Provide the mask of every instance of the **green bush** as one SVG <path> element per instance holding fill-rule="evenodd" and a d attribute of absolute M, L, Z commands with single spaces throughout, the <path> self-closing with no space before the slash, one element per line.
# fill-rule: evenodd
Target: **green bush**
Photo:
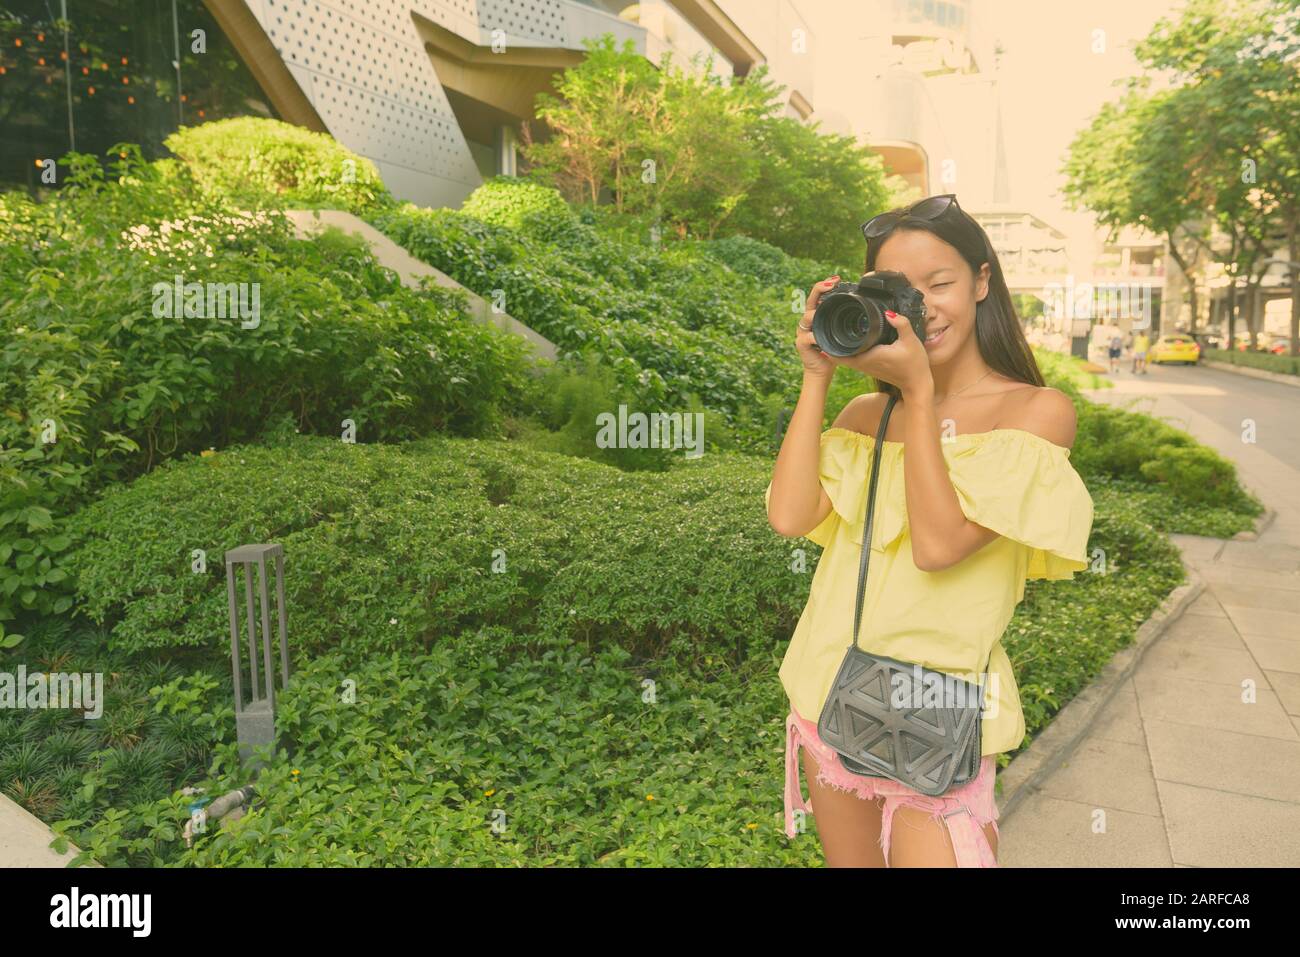
<path fill-rule="evenodd" d="M 359 213 L 394 203 L 373 162 L 343 147 L 332 136 L 276 120 L 252 117 L 219 120 L 178 130 L 163 141 L 168 148 L 185 161 L 202 189 L 228 203 L 255 207 L 327 207 Z"/>
<path fill-rule="evenodd" d="M 1114 384 L 1108 377 L 1099 375 L 1083 368 L 1086 363 L 1077 357 L 1034 346 L 1032 350 L 1036 362 L 1045 379 L 1050 380 L 1059 388 L 1063 387 L 1058 383 L 1069 383 L 1073 388 L 1071 394 L 1081 397 L 1077 389 L 1104 389 L 1113 388 Z"/>
<path fill-rule="evenodd" d="M 772 535 L 761 510 L 768 461 L 720 454 L 649 476 L 483 440 L 435 439 L 404 445 L 350 446 L 316 437 L 294 437 L 278 448 L 246 447 L 166 466 L 106 496 L 77 516 L 85 543 L 77 552 L 78 579 L 87 611 L 104 618 L 113 655 L 195 646 L 193 661 L 224 662 L 228 637 L 222 573 L 193 574 L 189 549 L 204 546 L 212 569 L 223 549 L 245 541 L 276 540 L 286 547 L 286 592 L 293 677 L 278 705 L 282 751 L 259 776 L 252 814 L 227 829 L 214 828 L 187 851 L 176 839 L 189 801 L 151 776 L 159 800 L 106 811 L 75 804 L 76 825 L 60 826 L 95 860 L 112 865 L 535 864 L 674 864 L 820 860 L 814 842 L 788 843 L 780 831 L 783 692 L 773 673 L 810 586 L 815 546 Z M 1069 582 L 1031 582 L 1004 639 L 1017 668 L 1029 734 L 1035 734 L 1125 643 L 1183 574 L 1177 551 L 1122 493 L 1102 490 L 1089 547 L 1094 567 Z M 203 786 L 213 795 L 246 783 L 231 741 L 232 716 L 219 688 L 205 699 L 216 709 L 201 739 L 214 755 Z M 176 674 L 158 683 L 158 700 L 190 708 L 196 688 Z M 92 767 L 89 780 L 124 795 L 131 778 Z M 488 828 L 502 810 L 510 824 L 502 834 Z M 655 701 L 643 698 L 647 678 L 655 683 Z M 547 753 L 545 769 L 528 757 Z"/>
<path fill-rule="evenodd" d="M 557 190 L 514 177 L 499 176 L 489 180 L 474 190 L 461 206 L 460 212 L 488 223 L 525 233 L 543 241 L 555 241 L 567 235 L 583 233 L 577 217 Z"/>
<path fill-rule="evenodd" d="M 590 351 L 611 368 L 621 389 L 638 400 L 642 409 L 669 412 L 683 411 L 694 395 L 707 408 L 720 413 L 750 451 L 770 449 L 772 423 L 755 421 L 754 412 L 770 395 L 799 389 L 799 362 L 787 333 L 794 320 L 785 291 L 752 290 L 737 284 L 734 272 L 678 245 L 636 246 L 595 234 L 575 245 L 543 243 L 527 235 L 446 209 L 430 210 L 408 205 L 372 217 L 370 222 L 418 258 L 439 269 L 556 344 L 564 356 Z"/>
<path fill-rule="evenodd" d="M 1212 450 L 1203 446 L 1187 447 L 1164 445 L 1156 450 L 1155 457 L 1139 466 L 1142 476 L 1151 481 L 1161 483 L 1169 487 L 1170 491 L 1185 502 L 1210 505 L 1222 505 L 1241 495 L 1233 464 Z"/>
<path fill-rule="evenodd" d="M 200 780 L 207 773 L 213 748 L 234 736 L 230 666 L 194 671 L 183 662 L 152 655 L 147 659 L 105 651 L 106 634 L 83 620 L 48 617 L 35 625 L 22 647 L 3 660 L 7 672 L 24 665 L 30 673 L 51 671 L 102 676 L 102 713 L 95 719 L 76 709 L 55 707 L 39 710 L 0 708 L 0 792 L 43 820 L 75 819 L 94 822 L 119 807 L 153 803 L 159 796 Z M 183 818 L 172 829 L 178 836 Z"/>
<path fill-rule="evenodd" d="M 684 456 L 686 448 L 699 449 L 701 453 L 733 449 L 739 444 L 734 431 L 720 414 L 704 407 L 694 396 L 675 418 L 656 430 L 648 423 L 646 440 L 654 446 L 632 445 L 633 424 L 629 422 L 629 447 L 609 444 L 605 424 L 617 420 L 623 405 L 630 417 L 637 409 L 634 396 L 616 382 L 613 373 L 590 353 L 580 362 L 562 362 L 539 381 L 535 419 L 540 426 L 525 438 L 530 447 L 540 450 L 586 458 L 627 470 L 665 471 Z"/>
<path fill-rule="evenodd" d="M 151 802 L 119 807 L 55 826 L 85 851 L 83 859 L 111 866 L 667 866 L 820 864 L 820 850 L 810 836 L 791 843 L 782 833 L 779 784 L 784 753 L 780 687 L 766 659 L 733 671 L 705 652 L 698 666 L 637 660 L 618 647 L 554 649 L 535 659 L 512 653 L 516 642 L 506 628 L 458 634 L 426 653 L 397 653 L 355 662 L 337 654 L 314 659 L 295 672 L 289 688 L 277 701 L 280 750 L 259 773 L 248 814 L 226 827 L 213 822 L 188 850 L 180 836 L 193 799 L 174 791 Z M 189 781 L 215 796 L 250 782 L 229 741 L 216 745 L 208 776 Z"/>
<path fill-rule="evenodd" d="M 505 413 L 515 411 L 530 370 L 523 340 L 469 320 L 462 295 L 439 289 L 410 291 L 353 239 L 334 233 L 307 242 L 293 238 L 288 223 L 276 212 L 242 213 L 175 194 L 176 219 L 165 216 L 166 200 L 185 178 L 127 161 L 121 182 L 106 183 L 97 163 L 90 161 L 45 205 L 8 194 L 0 208 L 0 332 L 0 479 L 0 623 L 12 620 L 20 610 L 59 614 L 68 608 L 62 556 L 71 543 L 60 521 L 66 510 L 107 484 L 136 476 L 168 457 L 255 439 L 285 413 L 301 431 L 338 435 L 351 419 L 361 442 L 411 439 L 440 429 L 467 435 L 496 432 Z M 258 288 L 260 315 L 248 328 L 239 318 L 201 318 L 171 309 L 159 290 L 173 289 L 175 278 Z"/>
<path fill-rule="evenodd" d="M 111 489 L 73 516 L 70 566 L 86 616 L 111 628 L 114 650 L 190 647 L 220 656 L 228 646 L 228 613 L 221 555 L 242 543 L 272 541 L 284 544 L 290 641 L 298 658 L 338 649 L 351 657 L 431 647 L 464 629 L 506 626 L 536 646 L 617 643 L 642 656 L 705 647 L 742 657 L 770 646 L 795 623 L 808 581 L 783 572 L 789 545 L 771 534 L 761 509 L 739 508 L 736 502 L 761 502 L 769 464 L 725 453 L 677 463 L 665 474 L 633 472 L 498 441 L 436 438 L 398 445 L 353 445 L 324 437 L 296 436 L 275 447 L 245 446 L 165 464 L 132 483 Z M 195 574 L 192 554 L 198 548 L 207 554 L 207 574 Z"/>
<path fill-rule="evenodd" d="M 1151 506 L 1164 514 L 1149 513 L 1146 518 L 1163 530 L 1193 534 L 1232 534 L 1254 525 L 1249 519 L 1263 512 L 1263 505 L 1240 486 L 1234 465 L 1198 443 L 1191 435 L 1155 418 L 1083 399 L 1072 378 L 1050 361 L 1041 367 L 1049 385 L 1071 396 L 1077 410 L 1077 433 L 1070 460 L 1091 489 L 1101 483 L 1138 495 L 1159 490 Z"/>
<path fill-rule="evenodd" d="M 1204 350 L 1202 357 L 1204 361 L 1238 365 L 1281 374 L 1300 375 L 1300 358 L 1287 355 L 1276 355 L 1261 351 L 1244 351 L 1217 349 Z"/>
<path fill-rule="evenodd" d="M 781 249 L 759 240 L 737 235 L 713 240 L 699 241 L 697 247 L 703 254 L 726 265 L 739 275 L 753 279 L 759 286 L 783 289 L 799 289 L 806 296 L 813 285 L 838 272 L 834 267 L 808 259 L 800 259 L 789 256 Z"/>

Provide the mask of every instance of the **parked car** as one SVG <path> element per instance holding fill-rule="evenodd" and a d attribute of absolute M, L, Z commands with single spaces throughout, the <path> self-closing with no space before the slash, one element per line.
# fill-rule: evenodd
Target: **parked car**
<path fill-rule="evenodd" d="M 1189 334 L 1171 334 L 1161 336 L 1150 350 L 1148 360 L 1151 364 L 1172 363 L 1198 364 L 1201 356 L 1201 346 Z"/>
<path fill-rule="evenodd" d="M 1224 349 L 1225 338 L 1217 333 L 1201 332 L 1186 333 L 1191 336 L 1201 347 L 1202 353 L 1209 349 Z"/>

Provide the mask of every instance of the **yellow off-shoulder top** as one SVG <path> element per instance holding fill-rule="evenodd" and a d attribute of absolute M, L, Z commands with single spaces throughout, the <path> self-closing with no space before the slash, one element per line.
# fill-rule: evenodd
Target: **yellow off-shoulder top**
<path fill-rule="evenodd" d="M 903 443 L 887 440 L 883 443 L 869 566 L 857 645 L 864 650 L 976 681 L 988 662 L 980 753 L 991 754 L 1019 748 L 1026 729 L 1015 678 L 1000 640 L 1029 579 L 1068 579 L 1088 566 L 1087 545 L 1093 519 L 1092 497 L 1069 460 L 1071 450 L 1021 429 L 996 429 L 988 432 L 960 434 L 940 442 L 963 514 L 1001 536 L 955 565 L 933 573 L 918 569 L 912 559 L 905 490 Z M 819 478 L 833 505 L 830 514 L 804 537 L 825 548 L 812 579 L 810 594 L 780 668 L 780 679 L 796 713 L 816 724 L 852 635 L 870 466 L 875 452 L 875 437 L 835 426 L 821 434 Z M 770 502 L 771 482 L 764 498 Z"/>

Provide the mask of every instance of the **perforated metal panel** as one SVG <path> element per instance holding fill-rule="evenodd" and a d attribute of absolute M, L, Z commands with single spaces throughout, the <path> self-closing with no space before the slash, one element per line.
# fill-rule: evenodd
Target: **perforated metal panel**
<path fill-rule="evenodd" d="M 567 5 L 558 0 L 248 0 L 247 4 L 331 134 L 350 149 L 375 161 L 393 194 L 426 205 L 456 205 L 483 180 L 417 31 L 412 15 L 421 16 L 479 45 L 490 46 L 495 31 L 501 31 L 507 43 L 517 42 L 531 46 L 582 46 L 567 22 Z"/>
<path fill-rule="evenodd" d="M 410 1 L 308 0 L 250 0 L 248 6 L 332 135 L 345 146 L 385 167 L 401 167 L 409 174 L 400 178 L 414 193 L 400 197 L 428 204 L 440 204 L 456 193 L 465 194 L 481 181 L 433 70 L 415 32 Z M 430 19 L 447 20 L 434 4 L 428 4 Z"/>

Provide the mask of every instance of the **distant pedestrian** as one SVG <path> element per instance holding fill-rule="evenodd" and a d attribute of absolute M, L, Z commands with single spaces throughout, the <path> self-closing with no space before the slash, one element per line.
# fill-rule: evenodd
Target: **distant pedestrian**
<path fill-rule="evenodd" d="M 1146 361 L 1147 353 L 1149 349 L 1149 340 L 1145 332 L 1140 332 L 1135 335 L 1133 346 L 1133 369 L 1135 373 L 1147 374 Z"/>
<path fill-rule="evenodd" d="M 1110 372 L 1115 373 L 1117 372 L 1122 349 L 1122 340 L 1119 334 L 1115 333 L 1109 341 L 1108 353 Z"/>

